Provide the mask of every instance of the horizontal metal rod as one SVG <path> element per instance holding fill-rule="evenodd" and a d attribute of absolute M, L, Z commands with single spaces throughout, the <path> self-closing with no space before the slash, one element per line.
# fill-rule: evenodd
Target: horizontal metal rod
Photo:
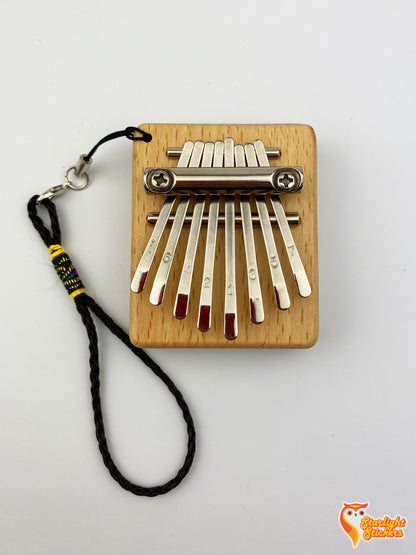
<path fill-rule="evenodd" d="M 300 221 L 299 213 L 295 212 L 286 213 L 286 217 L 290 225 L 298 225 Z M 159 217 L 159 213 L 149 213 L 147 217 L 147 223 L 154 225 L 157 221 Z M 257 226 L 260 225 L 260 222 L 258 214 L 252 214 L 252 223 Z M 235 213 L 235 224 L 241 226 L 242 224 L 241 213 Z M 224 213 L 219 213 L 218 220 L 219 225 L 223 226 L 225 221 L 225 217 Z M 192 214 L 186 216 L 184 221 L 184 225 L 190 225 L 192 221 Z M 275 214 L 269 214 L 270 220 L 272 225 L 277 225 L 277 220 Z M 204 213 L 202 219 L 202 225 L 207 225 L 208 221 L 208 213 Z M 172 225 L 175 215 L 174 213 L 169 216 L 167 221 L 167 225 Z"/>
<path fill-rule="evenodd" d="M 182 151 L 182 147 L 168 147 L 167 150 L 167 156 L 170 157 L 178 157 L 181 155 Z M 265 149 L 268 156 L 268 157 L 272 157 L 276 158 L 280 157 L 281 153 L 280 149 L 276 147 L 270 147 L 272 148 L 267 148 Z"/>

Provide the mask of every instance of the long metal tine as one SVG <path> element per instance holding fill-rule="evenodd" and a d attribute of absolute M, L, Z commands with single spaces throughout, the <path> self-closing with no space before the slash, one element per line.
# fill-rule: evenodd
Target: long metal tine
<path fill-rule="evenodd" d="M 201 224 L 205 202 L 205 196 L 198 196 L 195 203 L 192 217 L 192 221 L 189 234 L 186 252 L 176 297 L 174 311 L 174 316 L 179 319 L 185 318 L 188 312 L 189 298 L 191 288 L 193 271 L 198 241 L 199 239 Z M 201 167 L 211 167 L 214 148 L 214 143 L 208 142 L 203 146 Z M 199 146 L 199 141 L 194 146 L 199 148 L 196 156 L 192 155 L 189 165 L 199 163 L 198 156 L 200 159 Z"/>
<path fill-rule="evenodd" d="M 303 265 L 294 241 L 279 195 L 273 193 L 270 198 L 284 243 L 299 294 L 303 297 L 308 297 L 311 293 L 311 288 Z M 260 166 L 269 164 L 263 142 L 260 140 L 255 140 L 254 145 Z"/>
<path fill-rule="evenodd" d="M 253 323 L 259 324 L 264 321 L 264 311 L 259 277 L 257 264 L 250 203 L 248 195 L 240 195 L 240 204 L 243 232 L 246 259 L 249 297 L 250 307 L 250 317 Z M 235 145 L 235 159 L 236 167 L 246 167 L 246 161 L 244 147 L 241 145 Z"/>
<path fill-rule="evenodd" d="M 224 334 L 227 339 L 232 340 L 236 338 L 238 334 L 237 309 L 236 288 L 235 265 L 235 208 L 233 196 L 226 196 L 225 199 L 225 303 L 224 326 Z M 232 138 L 227 138 L 224 142 L 224 167 L 234 167 L 234 142 Z"/>
<path fill-rule="evenodd" d="M 150 302 L 155 305 L 159 305 L 163 302 L 166 286 L 169 276 L 179 238 L 183 225 L 190 199 L 188 195 L 179 198 L 179 203 L 165 249 L 153 285 L 150 296 Z M 193 141 L 186 141 L 178 162 L 178 167 L 186 167 L 194 160 L 199 162 L 202 152 L 201 141 L 191 142 Z"/>
<path fill-rule="evenodd" d="M 219 195 L 212 195 L 209 199 L 210 204 L 209 207 L 204 264 L 199 306 L 198 323 L 198 329 L 205 332 L 209 330 L 211 326 L 212 298 L 214 273 L 215 254 L 219 211 Z M 217 141 L 214 146 L 212 165 L 214 167 L 223 167 L 224 145 L 223 141 Z"/>
<path fill-rule="evenodd" d="M 290 299 L 279 258 L 272 229 L 271 222 L 264 197 L 260 195 L 256 195 L 255 200 L 259 219 L 262 231 L 268 258 L 269 267 L 273 285 L 277 305 L 280 309 L 287 310 L 290 306 Z M 248 166 L 254 167 L 258 165 L 254 144 L 248 143 L 245 146 L 245 150 Z"/>

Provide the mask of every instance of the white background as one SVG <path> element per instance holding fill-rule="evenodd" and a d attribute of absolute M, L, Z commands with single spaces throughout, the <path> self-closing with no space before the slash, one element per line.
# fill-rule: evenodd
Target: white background
<path fill-rule="evenodd" d="M 1 2 L 1 238 L 3 246 L 0 419 L 1 423 L 0 520 L 0 552 L 6 554 L 295 554 L 349 554 L 353 546 L 337 521 L 342 502 L 370 502 L 368 513 L 375 517 L 402 515 L 410 521 L 404 540 L 361 542 L 357 549 L 362 553 L 413 554 L 416 549 L 415 470 L 415 202 L 415 110 L 416 76 L 415 4 L 411 0 L 385 1 L 168 2 L 26 0 Z M 191 404 L 198 432 L 197 456 L 191 473 L 177 490 L 156 499 L 138 498 L 122 490 L 104 469 L 95 440 L 89 396 L 87 341 L 77 313 L 51 267 L 47 251 L 25 215 L 27 198 L 61 182 L 64 170 L 108 132 L 143 122 L 177 122 L 308 123 L 315 128 L 318 144 L 320 307 L 321 336 L 316 347 L 305 351 L 251 350 L 156 350 L 151 353 L 176 381 Z M 131 205 L 131 142 L 120 140 L 103 146 L 94 159 L 93 186 L 81 193 L 68 193 L 57 200 L 63 228 L 63 241 L 90 292 L 126 329 L 128 324 Z M 104 399 L 111 445 L 122 468 L 131 479 L 148 484 L 160 483 L 174 474 L 184 455 L 185 430 L 176 405 L 163 386 L 101 327 Z"/>

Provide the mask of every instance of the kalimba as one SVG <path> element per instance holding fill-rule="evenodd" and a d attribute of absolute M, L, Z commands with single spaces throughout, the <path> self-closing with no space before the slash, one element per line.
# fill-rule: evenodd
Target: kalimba
<path fill-rule="evenodd" d="M 150 143 L 134 142 L 132 260 L 130 336 L 133 343 L 142 347 L 176 346 L 291 347 L 309 347 L 317 341 L 318 329 L 317 223 L 316 218 L 316 143 L 313 129 L 304 125 L 154 125 L 140 125 L 154 137 Z"/>

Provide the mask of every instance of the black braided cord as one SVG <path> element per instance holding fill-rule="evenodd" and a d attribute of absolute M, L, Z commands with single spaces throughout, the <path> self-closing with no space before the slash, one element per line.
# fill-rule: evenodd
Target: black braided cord
<path fill-rule="evenodd" d="M 75 304 L 87 332 L 89 341 L 90 363 L 90 375 L 92 402 L 96 435 L 103 461 L 112 476 L 122 488 L 138 496 L 154 497 L 168 492 L 180 484 L 188 473 L 192 465 L 195 453 L 196 440 L 194 422 L 189 408 L 182 394 L 171 379 L 146 352 L 132 344 L 127 333 L 96 303 L 94 299 L 84 292 L 83 285 L 64 250 L 60 245 L 61 237 L 59 222 L 55 205 L 51 200 L 45 199 L 40 204 L 36 203 L 39 196 L 35 195 L 28 202 L 28 214 L 30 219 L 46 245 L 50 249 L 55 266 L 54 256 L 63 257 L 68 266 L 75 272 L 70 279 L 59 274 L 69 294 L 74 298 Z M 182 412 L 186 424 L 188 436 L 187 451 L 183 464 L 174 477 L 161 485 L 155 486 L 143 486 L 130 482 L 120 471 L 116 465 L 110 453 L 105 431 L 100 391 L 100 374 L 98 340 L 97 332 L 91 312 L 117 337 L 163 382 L 174 397 Z M 44 225 L 43 221 L 38 215 L 38 206 L 46 207 L 50 220 L 50 230 Z M 71 285 L 66 284 L 64 279 L 69 279 Z M 74 286 L 74 279 L 80 283 Z M 58 251 L 65 254 L 53 254 Z"/>

